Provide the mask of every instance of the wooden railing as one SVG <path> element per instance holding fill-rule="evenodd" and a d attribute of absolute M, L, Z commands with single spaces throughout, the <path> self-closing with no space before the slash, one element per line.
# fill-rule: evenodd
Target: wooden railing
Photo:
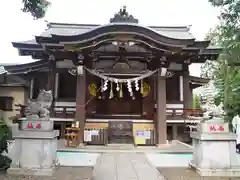
<path fill-rule="evenodd" d="M 183 117 L 188 116 L 202 116 L 202 113 L 200 109 L 191 109 L 175 108 L 167 108 L 166 111 L 167 115 L 174 116 L 185 116 Z"/>
<path fill-rule="evenodd" d="M 202 116 L 200 109 L 192 109 L 174 108 L 166 108 L 166 115 L 169 117 L 178 117 L 185 118 L 188 116 Z M 76 107 L 74 106 L 56 106 L 53 108 L 53 112 L 51 112 L 51 117 L 58 118 L 74 118 L 76 113 Z M 22 117 L 26 117 L 25 116 L 24 112 L 26 107 L 25 105 L 17 104 L 19 105 L 14 105 L 18 108 L 15 110 L 19 111 L 19 112 L 18 116 Z M 99 119 L 100 117 L 100 115 L 96 114 L 89 114 L 86 116 L 90 117 L 94 117 L 98 116 Z M 104 117 L 111 118 L 110 115 L 105 115 L 101 117 L 103 118 Z M 134 117 L 136 116 L 128 115 L 136 118 L 141 118 L 138 116 Z M 144 118 L 144 115 L 142 115 L 142 118 Z M 125 116 L 126 118 L 126 115 L 122 115 Z M 112 118 L 114 118 L 113 116 Z M 128 118 L 130 118 L 129 116 Z"/>
<path fill-rule="evenodd" d="M 51 112 L 50 116 L 56 118 L 74 118 L 75 116 L 76 111 L 76 107 L 74 106 L 56 106 L 53 108 L 53 112 Z M 16 109 L 14 110 L 19 111 L 19 112 L 18 116 L 23 117 L 25 117 L 25 111 L 26 105 L 17 104 L 15 105 Z"/>
<path fill-rule="evenodd" d="M 51 112 L 51 117 L 60 118 L 74 118 L 76 113 L 76 107 L 74 106 L 55 106 L 52 113 Z"/>

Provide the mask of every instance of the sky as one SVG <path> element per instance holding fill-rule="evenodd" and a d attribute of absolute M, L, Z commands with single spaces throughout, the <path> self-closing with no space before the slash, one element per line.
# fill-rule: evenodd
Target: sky
<path fill-rule="evenodd" d="M 76 23 L 83 24 L 107 24 L 114 14 L 119 11 L 120 7 L 126 5 L 128 12 L 138 19 L 140 24 L 143 25 L 162 26 L 191 25 L 191 33 L 195 36 L 197 40 L 203 40 L 209 29 L 214 27 L 218 22 L 217 16 L 219 15 L 219 9 L 212 7 L 208 0 L 149 0 L 145 1 L 129 0 L 114 1 L 106 0 L 89 0 L 85 1 L 79 0 L 51 0 L 51 5 L 46 14 L 45 18 L 38 20 L 33 20 L 30 14 L 21 12 L 22 4 L 22 0 L 6 0 L 6 1 L 1 2 L 0 21 L 1 19 L 1 30 L 0 37 L 1 41 L 0 46 L 1 50 L 0 57 L 0 64 L 5 63 L 25 63 L 33 61 L 30 57 L 19 57 L 17 49 L 13 48 L 11 42 L 16 41 L 21 41 L 33 39 L 35 35 L 38 35 L 46 29 L 46 22 Z M 190 67 L 190 71 L 191 75 L 200 76 L 200 64 L 192 64 Z"/>

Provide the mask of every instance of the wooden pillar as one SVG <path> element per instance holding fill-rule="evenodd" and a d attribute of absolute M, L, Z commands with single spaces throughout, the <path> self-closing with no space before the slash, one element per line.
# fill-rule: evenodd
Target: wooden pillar
<path fill-rule="evenodd" d="M 85 126 L 86 110 L 85 104 L 86 92 L 86 73 L 84 69 L 82 69 L 82 73 L 78 73 L 77 78 L 76 101 L 76 121 L 80 122 L 79 123 L 80 129 L 80 135 L 79 140 L 80 144 L 82 144 L 84 140 L 84 130 Z"/>
<path fill-rule="evenodd" d="M 50 58 L 49 61 L 49 67 L 48 80 L 46 88 L 46 90 L 51 90 L 52 92 L 53 100 L 52 104 L 50 108 L 50 114 L 53 115 L 53 113 L 55 102 L 55 87 L 56 71 L 56 63 L 55 59 Z"/>
<path fill-rule="evenodd" d="M 34 85 L 34 80 L 33 76 L 30 80 L 30 86 L 29 95 L 29 99 L 33 99 Z"/>
<path fill-rule="evenodd" d="M 59 91 L 59 73 L 56 73 L 55 78 L 55 89 L 54 94 L 55 100 L 57 100 Z"/>
<path fill-rule="evenodd" d="M 178 132 L 177 133 L 178 129 L 178 125 L 177 124 L 173 124 L 172 127 L 172 132 L 173 140 L 177 140 Z"/>
<path fill-rule="evenodd" d="M 158 72 L 157 81 L 157 120 L 157 129 L 157 145 L 164 144 L 166 144 L 167 138 L 167 130 L 166 113 L 166 81 L 165 77 L 161 77 L 160 72 Z"/>
<path fill-rule="evenodd" d="M 183 82 L 183 76 L 179 76 L 179 89 L 180 97 L 180 101 L 183 102 L 184 98 L 183 97 L 184 93 Z"/>
<path fill-rule="evenodd" d="M 46 88 L 48 90 L 52 90 L 52 93 L 54 93 L 55 89 L 55 85 L 56 69 L 56 62 L 53 60 L 49 60 L 49 69 L 48 80 Z"/>
<path fill-rule="evenodd" d="M 192 91 L 190 87 L 189 76 L 189 72 L 188 67 L 186 64 L 184 69 L 183 76 L 183 99 L 184 109 L 192 109 L 193 107 L 193 96 Z"/>

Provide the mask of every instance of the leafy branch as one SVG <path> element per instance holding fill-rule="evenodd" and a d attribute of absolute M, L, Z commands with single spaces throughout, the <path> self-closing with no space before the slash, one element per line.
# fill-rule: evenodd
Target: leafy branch
<path fill-rule="evenodd" d="M 31 14 L 35 19 L 39 19 L 44 17 L 46 13 L 47 9 L 51 4 L 49 1 L 45 0 L 22 0 L 23 4 L 22 12 L 23 11 L 24 12 L 31 13 Z"/>

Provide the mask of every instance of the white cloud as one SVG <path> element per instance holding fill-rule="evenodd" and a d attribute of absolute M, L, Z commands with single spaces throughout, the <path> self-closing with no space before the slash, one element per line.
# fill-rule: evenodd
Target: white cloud
<path fill-rule="evenodd" d="M 0 46 L 1 50 L 0 59 L 0 63 L 24 63 L 32 60 L 28 57 L 19 57 L 17 50 L 12 47 L 11 42 L 13 41 L 28 40 L 34 38 L 35 35 L 39 35 L 46 27 L 45 19 L 51 22 L 76 23 L 87 24 L 91 23 L 98 24 L 107 24 L 112 16 L 118 11 L 121 6 L 126 5 L 128 12 L 138 18 L 141 24 L 146 25 L 192 25 L 192 33 L 197 39 L 202 40 L 207 32 L 212 27 L 218 22 L 217 17 L 219 10 L 211 6 L 208 0 L 150 0 L 146 1 L 128 0 L 117 1 L 103 0 L 105 1 L 93 0 L 84 1 L 76 0 L 52 0 L 52 5 L 48 11 L 44 20 L 35 21 L 29 14 L 23 13 L 20 10 L 22 6 L 21 0 L 10 0 L 1 2 L 1 6 L 2 8 L 0 12 L 1 22 L 1 31 L 0 36 L 1 42 Z M 199 69 L 198 67 L 193 65 L 195 74 Z"/>

